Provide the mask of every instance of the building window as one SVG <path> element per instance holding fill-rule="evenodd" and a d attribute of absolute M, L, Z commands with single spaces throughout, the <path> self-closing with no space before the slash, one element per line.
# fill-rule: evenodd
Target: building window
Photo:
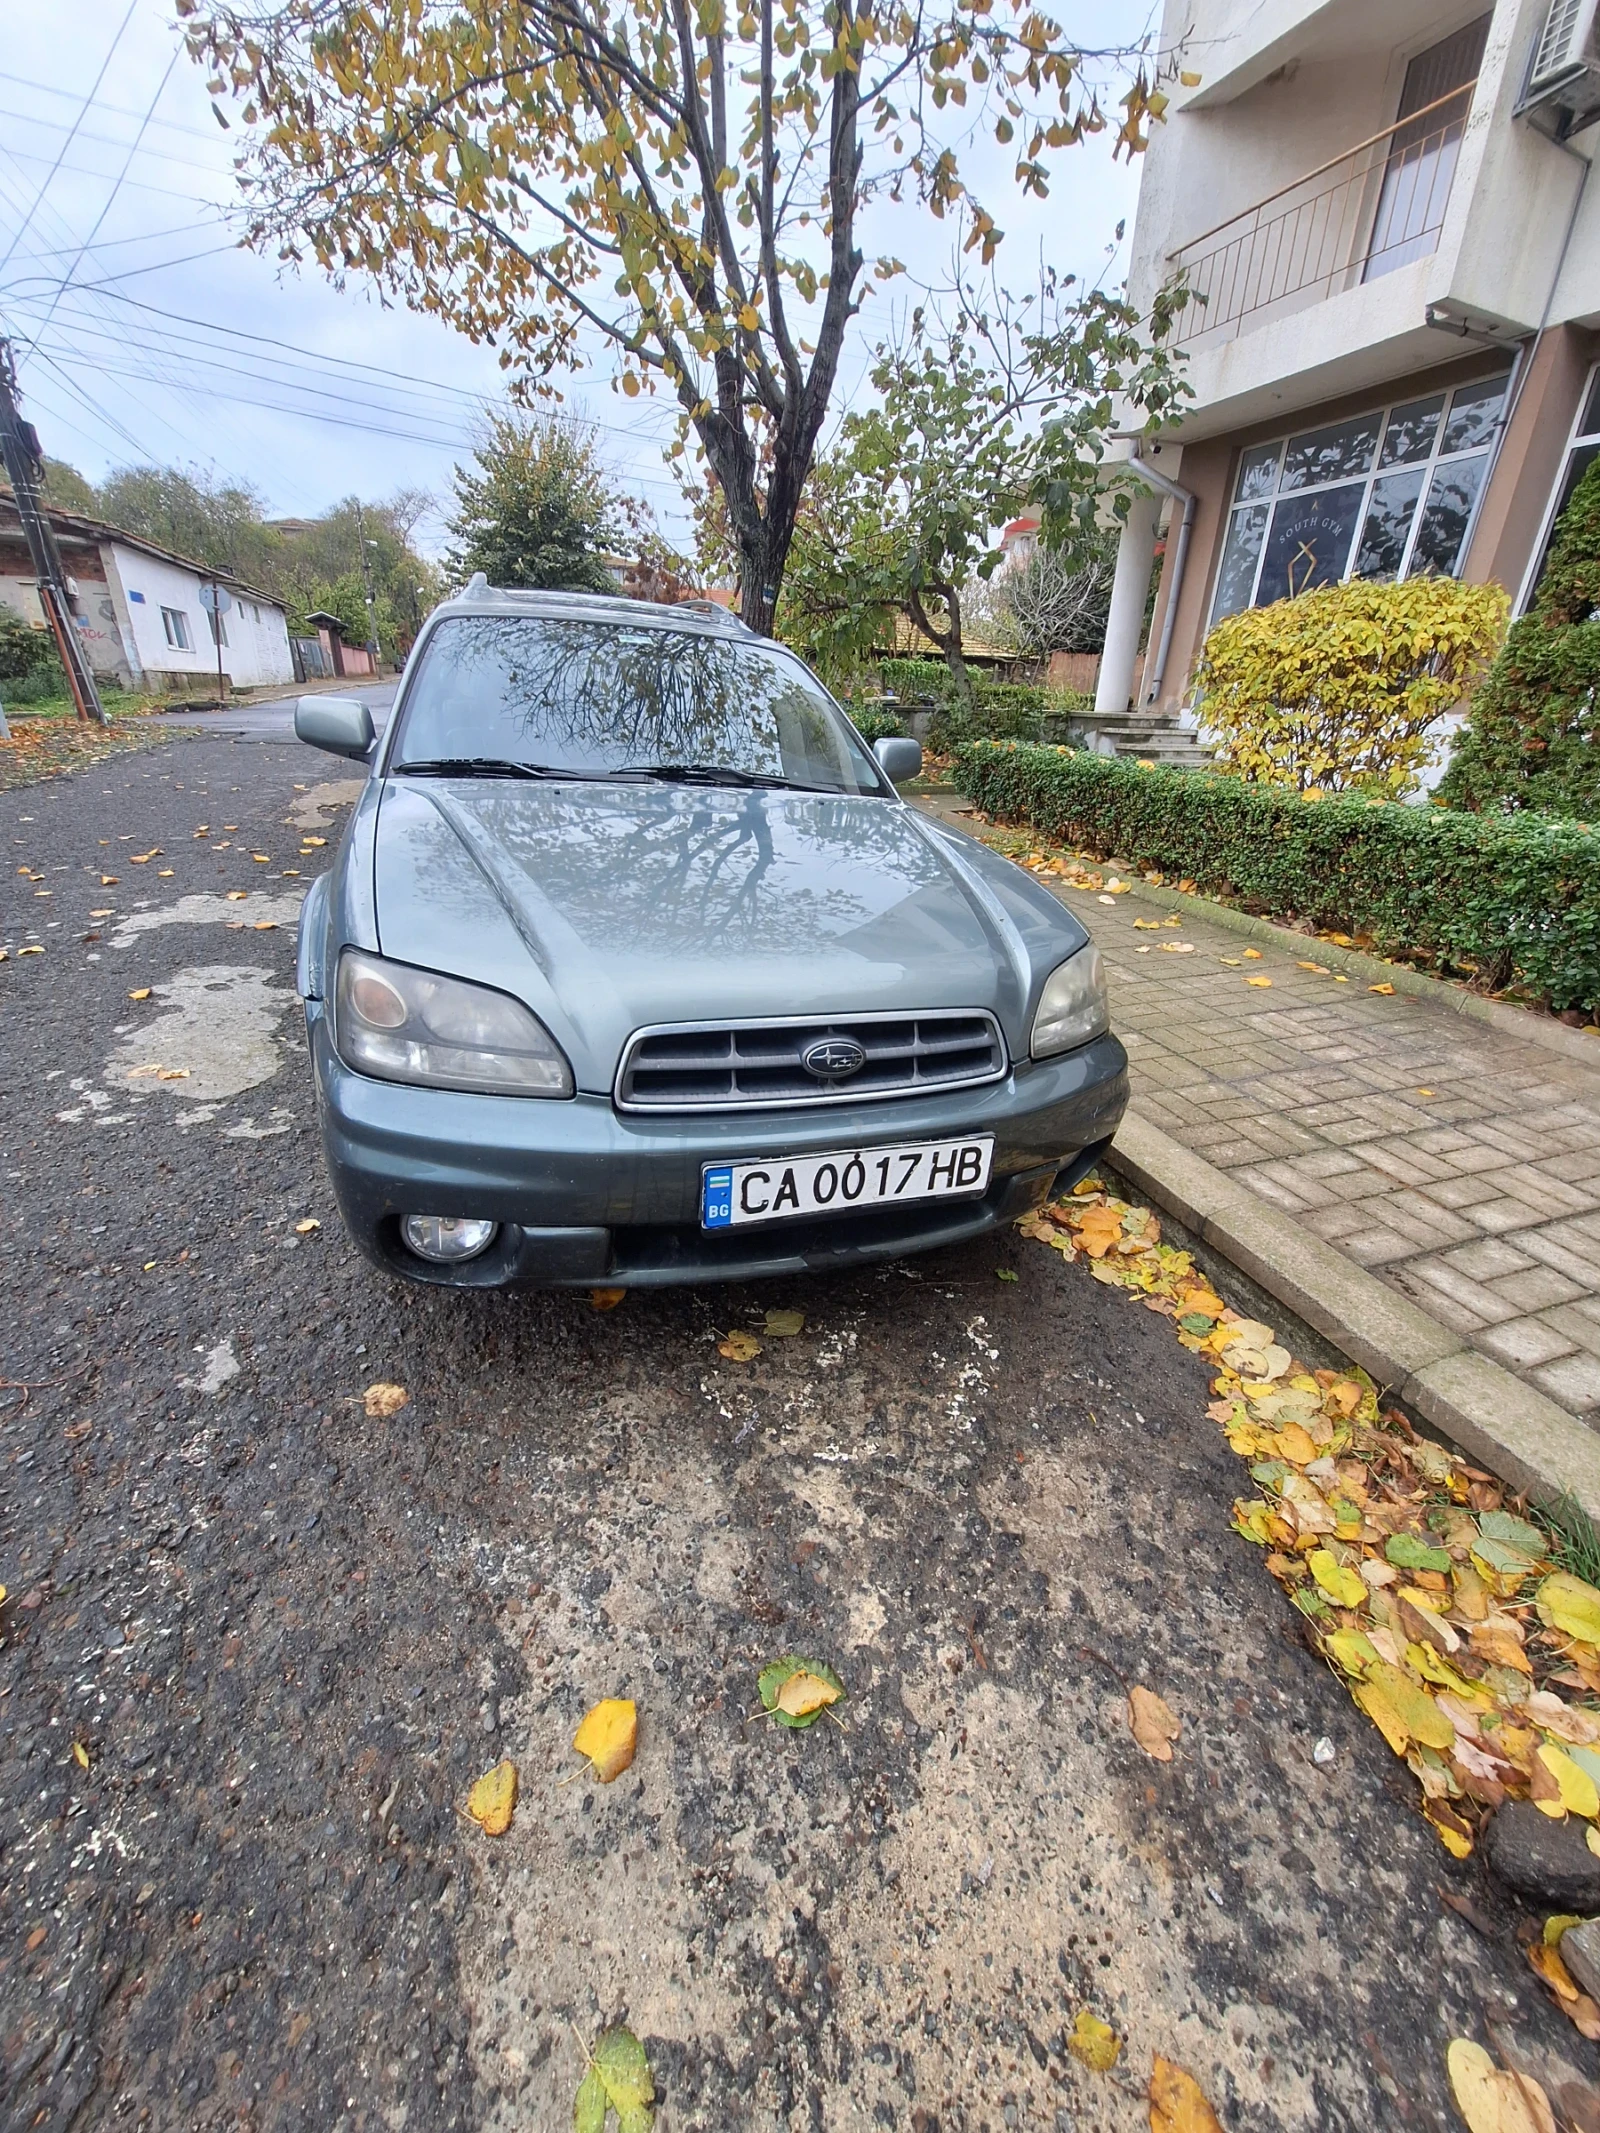
<path fill-rule="evenodd" d="M 1249 448 L 1242 456 L 1212 604 L 1212 623 L 1252 605 L 1260 606 L 1353 576 L 1389 580 L 1415 575 L 1454 576 L 1459 570 L 1508 384 L 1508 373 L 1359 416 L 1284 440 Z"/>
<path fill-rule="evenodd" d="M 214 611 L 207 609 L 207 616 L 213 647 L 226 648 L 228 644 L 225 620 Z"/>
<path fill-rule="evenodd" d="M 187 615 L 185 611 L 163 606 L 161 612 L 167 642 L 169 646 L 186 651 L 193 650 Z"/>
<path fill-rule="evenodd" d="M 1412 58 L 1407 67 L 1396 125 L 1390 141 L 1363 273 L 1368 281 L 1434 253 L 1492 17 L 1486 14 Z"/>
<path fill-rule="evenodd" d="M 1600 365 L 1590 376 L 1551 501 L 1537 551 L 1519 605 L 1524 611 L 1531 603 L 1544 574 L 1555 529 L 1580 480 L 1600 454 Z"/>

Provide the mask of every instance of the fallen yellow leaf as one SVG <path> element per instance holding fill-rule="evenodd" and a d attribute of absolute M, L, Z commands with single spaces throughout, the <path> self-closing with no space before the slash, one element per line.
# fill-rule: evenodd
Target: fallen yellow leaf
<path fill-rule="evenodd" d="M 403 1386 L 390 1382 L 380 1381 L 368 1387 L 364 1396 L 365 1413 L 368 1419 L 385 1420 L 391 1418 L 409 1403 L 409 1395 Z"/>
<path fill-rule="evenodd" d="M 573 1749 L 588 1759 L 599 1782 L 609 1783 L 630 1766 L 635 1757 L 637 1734 L 636 1704 L 631 1700 L 611 1698 L 600 1701 L 585 1717 L 573 1738 Z"/>
<path fill-rule="evenodd" d="M 490 1836 L 502 1836 L 511 1826 L 518 1794 L 518 1769 L 512 1761 L 503 1760 L 474 1783 L 468 1795 L 466 1811 Z"/>
<path fill-rule="evenodd" d="M 297 1222 L 295 1228 L 297 1234 L 305 1235 L 320 1229 L 321 1225 L 320 1221 L 316 1218 L 307 1217 Z"/>
<path fill-rule="evenodd" d="M 130 1000 L 141 1002 L 150 998 L 152 987 L 144 987 L 129 992 L 127 996 Z"/>
<path fill-rule="evenodd" d="M 277 922 L 269 920 L 256 921 L 254 925 L 254 930 L 277 930 Z"/>
<path fill-rule="evenodd" d="M 81 1741 L 74 1741 L 72 1745 L 72 1753 L 74 1760 L 83 1770 L 87 1771 L 90 1766 L 90 1757 L 86 1747 Z"/>
<path fill-rule="evenodd" d="M 624 1288 L 594 1288 L 590 1293 L 591 1307 L 598 1312 L 606 1312 L 617 1308 L 625 1300 L 627 1292 Z"/>
<path fill-rule="evenodd" d="M 1248 948 L 1243 951 L 1243 956 L 1247 959 L 1252 959 L 1257 960 L 1261 959 L 1262 952 L 1253 948 Z"/>
<path fill-rule="evenodd" d="M 782 1338 L 796 1337 L 804 1330 L 805 1318 L 803 1313 L 795 1310 L 769 1308 L 765 1316 L 764 1331 L 769 1337 Z"/>
<path fill-rule="evenodd" d="M 1500 2070 L 1484 2048 L 1465 2038 L 1456 2038 L 1447 2049 L 1447 2068 L 1456 2105 L 1471 2133 L 1556 2133 L 1556 2122 L 1544 2089 L 1532 2076 Z"/>
<path fill-rule="evenodd" d="M 226 900 L 246 900 L 248 892 L 240 890 L 226 891 Z"/>
<path fill-rule="evenodd" d="M 1261 988 L 1270 988 L 1273 982 L 1270 978 L 1259 975 L 1250 975 L 1243 981 L 1251 986 Z"/>
<path fill-rule="evenodd" d="M 1557 1571 L 1542 1581 L 1536 1596 L 1537 1610 L 1544 1624 L 1588 1644 L 1600 1644 L 1600 1590 L 1569 1572 Z"/>
<path fill-rule="evenodd" d="M 1173 1758 L 1171 1744 L 1180 1736 L 1181 1723 L 1161 1697 L 1141 1685 L 1136 1685 L 1129 1691 L 1129 1725 L 1134 1737 L 1143 1750 L 1154 1759 L 1169 1763 Z"/>
<path fill-rule="evenodd" d="M 1149 2085 L 1150 2133 L 1224 2133 L 1220 2123 L 1195 2078 L 1181 2067 L 1157 2055 L 1154 2062 Z"/>
<path fill-rule="evenodd" d="M 1591 1777 L 1564 1750 L 1545 1742 L 1536 1751 L 1538 1759 L 1555 1780 L 1559 1790 L 1559 1807 L 1570 1813 L 1575 1813 L 1592 1821 L 1600 1814 L 1600 1793 Z"/>
<path fill-rule="evenodd" d="M 762 1343 L 748 1332 L 734 1330 L 718 1342 L 718 1354 L 728 1360 L 741 1363 L 750 1361 L 762 1352 Z"/>
<path fill-rule="evenodd" d="M 1359 1607 L 1366 1601 L 1369 1591 L 1357 1571 L 1341 1564 L 1327 1549 L 1315 1549 L 1307 1556 L 1307 1564 L 1316 1583 L 1337 1605 L 1349 1608 Z"/>
<path fill-rule="evenodd" d="M 1370 985 L 1367 989 L 1373 993 L 1385 995 L 1393 995 L 1396 990 L 1392 983 L 1384 982 Z"/>
<path fill-rule="evenodd" d="M 1080 2010 L 1068 2039 L 1068 2049 L 1084 2065 L 1097 2072 L 1109 2072 L 1121 2053 L 1121 2040 L 1112 2028 L 1087 2010 Z"/>
<path fill-rule="evenodd" d="M 790 1717 L 804 1717 L 840 1701 L 843 1692 L 840 1687 L 805 1669 L 801 1669 L 788 1677 L 779 1688 L 775 1707 Z"/>

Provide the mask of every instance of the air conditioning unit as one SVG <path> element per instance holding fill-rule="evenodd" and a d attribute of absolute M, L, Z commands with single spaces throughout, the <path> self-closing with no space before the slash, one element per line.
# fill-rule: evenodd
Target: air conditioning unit
<path fill-rule="evenodd" d="M 1564 140 L 1600 119 L 1600 0 L 1550 0 L 1541 30 L 1533 48 L 1523 91 L 1515 113 L 1555 139 Z"/>

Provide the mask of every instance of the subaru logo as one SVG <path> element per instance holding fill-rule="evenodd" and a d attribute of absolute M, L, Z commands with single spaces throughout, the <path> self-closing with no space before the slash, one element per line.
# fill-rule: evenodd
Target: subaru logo
<path fill-rule="evenodd" d="M 810 1044 L 801 1055 L 801 1063 L 806 1072 L 818 1080 L 842 1079 L 859 1071 L 866 1062 L 866 1052 L 858 1042 L 847 1037 L 836 1036 Z"/>

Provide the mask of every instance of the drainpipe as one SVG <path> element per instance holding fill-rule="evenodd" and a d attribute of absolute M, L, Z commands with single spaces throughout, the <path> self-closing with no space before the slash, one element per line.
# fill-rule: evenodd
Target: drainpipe
<path fill-rule="evenodd" d="M 1129 464 L 1149 485 L 1182 507 L 1171 563 L 1170 587 L 1154 663 L 1143 676 L 1143 700 L 1147 705 L 1155 701 L 1166 672 L 1179 601 L 1182 592 L 1197 501 L 1194 493 L 1153 468 L 1140 456 L 1140 438 L 1132 438 Z"/>

